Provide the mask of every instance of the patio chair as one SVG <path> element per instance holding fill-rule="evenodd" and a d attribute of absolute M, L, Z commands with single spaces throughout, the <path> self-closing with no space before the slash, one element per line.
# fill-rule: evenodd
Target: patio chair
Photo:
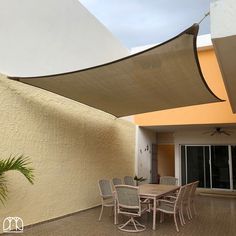
<path fill-rule="evenodd" d="M 179 217 L 182 227 L 183 225 L 181 210 L 182 201 L 186 188 L 186 186 L 182 186 L 179 190 L 176 197 L 170 196 L 174 198 L 172 200 L 160 199 L 157 202 L 157 211 L 160 211 L 161 213 L 160 219 L 160 223 L 162 223 L 164 219 L 164 213 L 167 214 L 171 214 L 174 216 L 174 220 L 177 232 L 179 232 L 179 228 L 177 222 L 177 215 L 179 215 Z"/>
<path fill-rule="evenodd" d="M 99 221 L 100 221 L 102 216 L 104 207 L 114 207 L 114 197 L 113 197 L 111 185 L 109 180 L 108 180 L 102 179 L 104 180 L 99 180 L 98 183 L 102 205 L 101 211 L 99 217 Z"/>
<path fill-rule="evenodd" d="M 160 177 L 160 184 L 169 185 L 177 185 L 178 183 L 178 179 L 172 176 L 164 176 Z"/>
<path fill-rule="evenodd" d="M 124 184 L 127 185 L 136 186 L 134 179 L 132 176 L 125 176 L 124 179 Z"/>
<path fill-rule="evenodd" d="M 145 226 L 141 224 L 134 218 L 139 217 L 148 209 L 144 208 L 142 210 L 142 207 L 139 195 L 139 188 L 134 186 L 126 185 L 116 185 L 115 188 L 115 194 L 117 205 L 117 212 L 118 214 L 122 214 L 129 217 L 129 220 L 125 223 L 117 227 L 121 230 L 127 232 L 140 232 L 145 230 L 146 228 Z M 133 226 L 132 228 L 127 226 Z"/>
<path fill-rule="evenodd" d="M 116 185 L 122 185 L 122 180 L 119 178 L 113 178 L 112 180 L 112 184 L 115 186 Z"/>
<path fill-rule="evenodd" d="M 192 183 L 192 187 L 190 192 L 189 207 L 189 212 L 191 220 L 193 217 L 192 210 L 192 208 L 195 215 L 198 213 L 196 213 L 195 200 L 195 195 L 196 189 L 199 183 L 199 181 L 196 181 Z"/>

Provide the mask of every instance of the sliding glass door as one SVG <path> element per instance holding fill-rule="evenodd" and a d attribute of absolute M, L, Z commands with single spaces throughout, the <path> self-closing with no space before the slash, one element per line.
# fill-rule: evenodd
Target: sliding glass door
<path fill-rule="evenodd" d="M 189 183 L 199 179 L 199 187 L 207 188 L 230 189 L 236 189 L 236 146 L 226 145 L 181 145 L 181 162 L 182 184 Z"/>
<path fill-rule="evenodd" d="M 211 159 L 212 179 L 212 188 L 230 189 L 230 182 L 229 163 L 229 147 L 227 146 L 211 146 Z"/>
<path fill-rule="evenodd" d="M 210 187 L 210 176 L 209 155 L 209 147 L 207 146 L 185 146 L 185 148 L 184 152 L 185 156 L 181 159 L 184 159 L 184 164 L 182 164 L 182 169 L 185 164 L 185 170 L 181 172 L 184 173 L 182 180 L 182 183 L 189 183 L 198 180 L 200 181 L 199 186 L 200 187 L 206 187 L 204 188 Z"/>

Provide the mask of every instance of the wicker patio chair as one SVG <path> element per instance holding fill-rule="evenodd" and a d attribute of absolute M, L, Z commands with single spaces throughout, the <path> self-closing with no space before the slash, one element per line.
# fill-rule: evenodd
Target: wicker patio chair
<path fill-rule="evenodd" d="M 141 209 L 143 208 L 142 207 L 139 195 L 139 188 L 134 186 L 126 185 L 116 185 L 115 188 L 115 193 L 117 205 L 117 213 L 125 215 L 129 217 L 129 220 L 125 223 L 117 227 L 121 230 L 128 232 L 139 232 L 143 231 L 147 228 L 146 227 L 138 222 L 135 218 L 138 217 L 148 209 L 146 208 Z"/>
<path fill-rule="evenodd" d="M 99 217 L 99 221 L 100 221 L 102 216 L 104 207 L 114 207 L 114 197 L 113 197 L 111 185 L 109 180 L 108 180 L 102 179 L 104 180 L 99 180 L 98 183 L 100 194 L 101 199 L 102 203 L 101 210 Z"/>
<path fill-rule="evenodd" d="M 174 216 L 174 220 L 177 232 L 179 232 L 179 229 L 177 221 L 177 215 L 179 215 L 179 220 L 180 218 L 181 225 L 183 225 L 181 210 L 182 200 L 185 192 L 186 186 L 182 186 L 179 190 L 176 197 L 172 197 L 174 198 L 170 200 L 162 199 L 158 200 L 157 203 L 158 203 L 157 210 L 161 212 L 160 223 L 162 223 L 164 219 L 164 213 L 167 214 L 171 214 Z"/>
<path fill-rule="evenodd" d="M 178 179 L 172 176 L 164 176 L 160 177 L 160 184 L 169 185 L 177 185 L 178 183 Z"/>
<path fill-rule="evenodd" d="M 131 176 L 125 176 L 124 179 L 124 184 L 127 185 L 135 186 L 136 185 L 133 177 Z"/>
<path fill-rule="evenodd" d="M 112 180 L 112 184 L 115 186 L 116 185 L 122 185 L 122 180 L 119 178 L 113 178 Z"/>

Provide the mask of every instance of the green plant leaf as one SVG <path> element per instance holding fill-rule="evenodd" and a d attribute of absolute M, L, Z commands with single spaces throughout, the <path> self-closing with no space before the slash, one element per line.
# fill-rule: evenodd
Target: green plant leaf
<path fill-rule="evenodd" d="M 147 179 L 143 177 L 139 177 L 135 175 L 134 180 L 140 182 L 142 182 L 146 180 Z"/>
<path fill-rule="evenodd" d="M 28 181 L 32 184 L 34 183 L 34 173 L 33 175 L 34 169 L 28 166 L 29 165 L 31 164 L 29 157 L 25 157 L 22 155 L 18 156 L 11 156 L 8 158 L 4 160 L 0 160 L 0 200 L 3 204 L 7 197 L 8 190 L 7 187 L 7 181 L 4 175 L 7 171 L 13 171 L 11 170 L 17 171 L 24 175 Z"/>
<path fill-rule="evenodd" d="M 7 188 L 7 181 L 4 175 L 0 175 L 0 200 L 2 203 L 3 205 L 4 203 L 4 202 L 7 198 L 8 189 Z"/>

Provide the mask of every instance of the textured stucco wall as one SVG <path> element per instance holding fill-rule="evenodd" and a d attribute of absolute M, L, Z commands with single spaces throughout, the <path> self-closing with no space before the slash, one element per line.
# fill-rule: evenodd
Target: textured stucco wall
<path fill-rule="evenodd" d="M 5 76 L 0 76 L 0 135 L 1 143 L 0 148 L 1 158 L 5 158 L 12 154 L 23 153 L 31 158 L 35 170 L 36 180 L 35 185 L 31 186 L 19 173 L 9 173 L 9 198 L 5 206 L 1 205 L 0 216 L 1 222 L 5 216 L 21 216 L 26 225 L 42 221 L 92 207 L 100 203 L 100 199 L 98 194 L 97 179 L 104 178 L 121 177 L 134 174 L 135 130 L 134 125 L 124 120 L 116 119 L 108 114 L 102 112 L 51 93 L 14 81 L 8 80 Z"/>

